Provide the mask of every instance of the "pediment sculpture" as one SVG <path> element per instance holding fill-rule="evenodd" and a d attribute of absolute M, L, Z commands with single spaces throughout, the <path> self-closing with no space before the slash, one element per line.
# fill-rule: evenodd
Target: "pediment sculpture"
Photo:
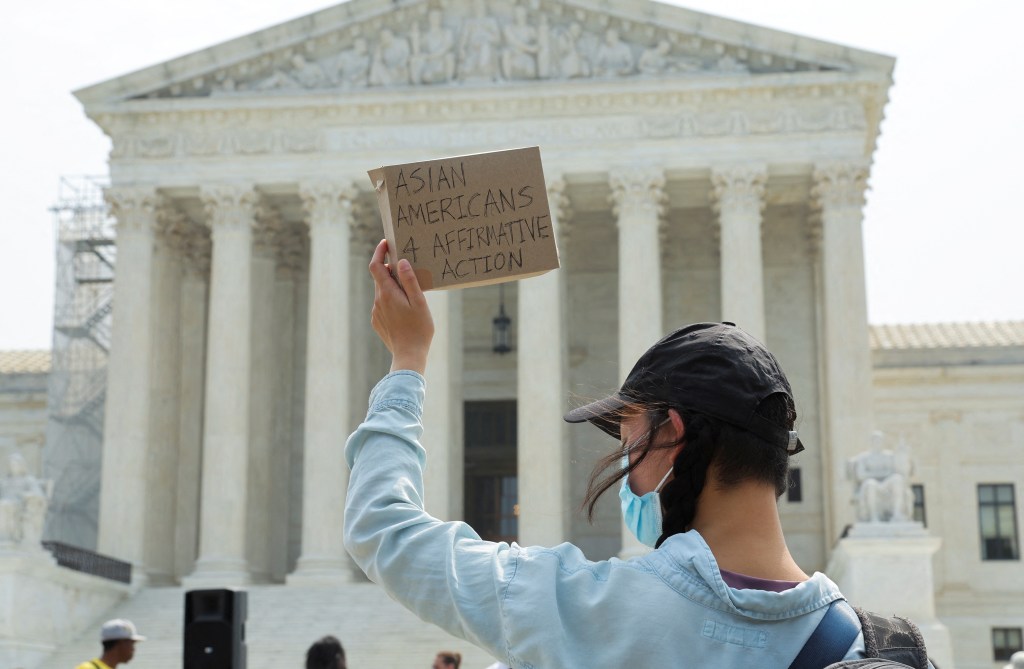
<path fill-rule="evenodd" d="M 885 436 L 881 431 L 872 433 L 870 450 L 861 453 L 847 461 L 847 477 L 855 484 L 853 501 L 857 509 L 856 516 L 858 522 L 875 523 L 911 523 L 913 516 L 913 495 L 909 482 L 914 467 L 906 441 L 901 438 L 895 451 L 883 448 Z"/>
<path fill-rule="evenodd" d="M 291 92 L 527 81 L 651 77 L 683 73 L 734 74 L 825 69 L 815 64 L 788 60 L 734 45 L 730 45 L 614 17 L 556 5 L 541 6 L 473 0 L 466 11 L 452 6 L 442 9 L 420 5 L 399 16 L 387 16 L 342 27 L 322 40 L 331 40 L 329 49 L 318 40 L 268 53 L 249 62 L 195 79 L 191 96 L 218 95 L 249 91 L 274 91 Z M 183 86 L 176 85 L 151 93 L 149 97 L 182 96 Z"/>
<path fill-rule="evenodd" d="M 0 547 L 40 550 L 44 522 L 53 488 L 52 481 L 39 479 L 29 474 L 24 457 L 18 453 L 13 453 L 8 458 L 8 474 L 0 480 Z"/>

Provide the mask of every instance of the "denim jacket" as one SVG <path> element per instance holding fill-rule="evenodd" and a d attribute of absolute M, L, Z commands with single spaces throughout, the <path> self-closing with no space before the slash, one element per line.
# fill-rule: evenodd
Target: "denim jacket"
<path fill-rule="evenodd" d="M 673 536 L 647 555 L 627 560 L 588 561 L 577 547 L 567 543 L 552 548 L 528 547 L 483 541 L 467 523 L 439 521 L 424 512 L 422 475 L 427 455 L 420 444 L 424 377 L 408 370 L 388 374 L 371 392 L 368 416 L 349 438 L 344 453 L 351 470 L 345 513 L 345 545 L 359 566 L 394 599 L 425 620 L 484 649 L 515 668 L 578 669 L 585 667 L 644 667 L 787 668 L 834 600 L 843 598 L 837 586 L 821 573 L 784 592 L 729 588 L 723 580 L 714 555 L 696 530 Z M 863 657 L 863 636 L 857 636 L 845 659 Z"/>

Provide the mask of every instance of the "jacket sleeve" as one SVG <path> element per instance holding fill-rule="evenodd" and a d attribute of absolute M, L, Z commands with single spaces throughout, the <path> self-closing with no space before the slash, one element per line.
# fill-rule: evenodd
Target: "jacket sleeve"
<path fill-rule="evenodd" d="M 443 522 L 425 513 L 423 502 L 423 470 L 427 456 L 419 441 L 422 431 L 421 417 L 424 392 L 424 378 L 412 371 L 400 371 L 387 375 L 371 392 L 368 416 L 349 438 L 344 452 L 351 471 L 344 518 L 344 544 L 360 568 L 393 598 L 422 619 L 490 651 L 495 657 L 507 659 L 508 650 L 501 603 L 515 570 L 518 547 L 483 541 L 470 526 L 461 522 Z"/>

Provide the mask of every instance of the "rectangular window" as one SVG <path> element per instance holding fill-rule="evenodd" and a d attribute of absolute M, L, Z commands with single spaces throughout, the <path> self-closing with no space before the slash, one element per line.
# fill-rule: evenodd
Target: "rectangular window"
<path fill-rule="evenodd" d="M 993 660 L 1002 662 L 1009 661 L 1012 655 L 1016 652 L 1024 650 L 1024 640 L 1022 640 L 1022 628 L 992 628 Z"/>
<path fill-rule="evenodd" d="M 787 493 L 787 502 L 802 502 L 802 485 L 801 472 L 800 468 L 794 467 L 789 468 L 789 485 Z"/>
<path fill-rule="evenodd" d="M 912 484 L 911 487 L 913 495 L 913 520 L 920 522 L 927 527 L 925 507 L 925 494 L 923 484 Z"/>
<path fill-rule="evenodd" d="M 1014 484 L 978 484 L 979 521 L 982 556 L 982 560 L 1019 560 L 1019 551 L 1015 507 Z"/>

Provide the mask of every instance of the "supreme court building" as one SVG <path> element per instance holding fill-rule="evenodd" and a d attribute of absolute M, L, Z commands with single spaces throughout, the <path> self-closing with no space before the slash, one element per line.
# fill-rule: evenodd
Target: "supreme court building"
<path fill-rule="evenodd" d="M 895 59 L 645 0 L 532 0 L 528 2 L 351 0 L 313 14 L 75 92 L 86 112 L 112 140 L 108 202 L 116 219 L 117 247 L 112 341 L 108 368 L 97 550 L 132 563 L 149 585 L 335 584 L 362 580 L 341 543 L 347 469 L 341 454 L 345 438 L 365 414 L 368 391 L 388 369 L 390 358 L 369 327 L 373 288 L 365 266 L 382 230 L 367 170 L 383 165 L 532 145 L 541 149 L 562 268 L 546 275 L 504 285 L 428 293 L 437 329 L 428 367 L 426 509 L 439 518 L 467 520 L 486 538 L 546 545 L 572 541 L 594 559 L 633 554 L 640 548 L 623 529 L 614 490 L 602 500 L 593 525 L 577 512 L 592 464 L 616 445 L 596 428 L 563 424 L 565 410 L 617 388 L 637 357 L 664 333 L 690 322 L 731 320 L 767 343 L 785 368 L 795 391 L 804 452 L 795 457 L 801 493 L 779 502 L 784 527 L 796 559 L 806 570 L 825 569 L 834 543 L 853 519 L 845 462 L 867 448 L 876 422 L 866 308 L 862 228 L 865 192 Z M 493 345 L 500 312 L 511 317 L 510 352 Z"/>

